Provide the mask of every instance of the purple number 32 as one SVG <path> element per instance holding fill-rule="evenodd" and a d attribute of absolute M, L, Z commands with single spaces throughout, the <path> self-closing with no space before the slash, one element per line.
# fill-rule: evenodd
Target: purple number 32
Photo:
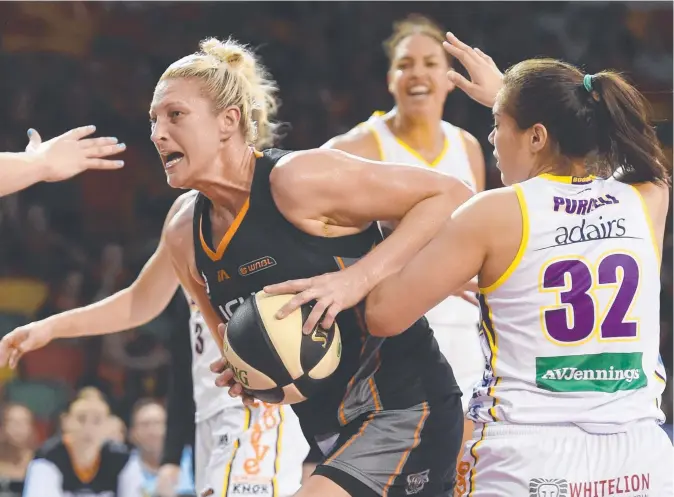
<path fill-rule="evenodd" d="M 556 341 L 569 343 L 581 341 L 589 337 L 595 328 L 597 318 L 594 299 L 588 292 L 596 285 L 618 284 L 618 268 L 622 268 L 623 276 L 620 286 L 600 326 L 600 337 L 606 339 L 637 337 L 637 323 L 624 321 L 637 290 L 640 276 L 639 265 L 633 257 L 623 253 L 613 253 L 603 258 L 598 265 L 596 276 L 585 262 L 576 259 L 557 261 L 551 264 L 545 269 L 543 277 L 543 288 L 547 290 L 566 288 L 565 275 L 570 274 L 570 288 L 559 293 L 560 303 L 571 306 L 572 318 L 569 323 L 566 308 L 549 309 L 544 311 L 544 322 L 548 335 Z"/>

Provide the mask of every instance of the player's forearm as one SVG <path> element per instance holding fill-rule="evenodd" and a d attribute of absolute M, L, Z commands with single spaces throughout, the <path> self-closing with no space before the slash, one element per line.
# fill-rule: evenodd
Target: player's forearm
<path fill-rule="evenodd" d="M 370 290 L 389 276 L 401 270 L 412 258 L 419 251 L 435 236 L 457 207 L 470 197 L 470 192 L 466 189 L 451 189 L 423 200 L 410 209 L 395 229 L 386 239 L 364 258 L 358 261 L 354 267 L 358 266 L 367 281 L 367 285 Z"/>
<path fill-rule="evenodd" d="M 45 176 L 45 167 L 35 157 L 23 152 L 18 153 L 0 153 L 0 196 L 7 195 L 28 187 L 35 183 L 42 181 Z"/>
<path fill-rule="evenodd" d="M 47 318 L 46 323 L 52 327 L 54 338 L 62 338 L 101 335 L 124 331 L 145 324 L 158 316 L 168 303 L 175 290 L 171 293 L 165 302 L 152 302 L 141 288 L 132 286 L 116 293 L 100 301 L 81 308 L 75 309 Z"/>

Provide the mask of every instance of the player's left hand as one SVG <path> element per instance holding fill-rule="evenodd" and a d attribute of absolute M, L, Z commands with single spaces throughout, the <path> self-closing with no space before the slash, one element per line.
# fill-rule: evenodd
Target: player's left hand
<path fill-rule="evenodd" d="M 306 303 L 316 301 L 312 311 L 303 326 L 303 334 L 309 334 L 316 328 L 320 321 L 321 327 L 327 330 L 332 326 L 338 313 L 354 306 L 363 300 L 371 289 L 365 276 L 352 267 L 337 272 L 329 273 L 306 279 L 292 280 L 277 284 L 264 287 L 265 293 L 273 295 L 297 293 L 274 316 L 278 319 L 283 319 Z"/>
<path fill-rule="evenodd" d="M 229 363 L 225 357 L 222 357 L 210 364 L 210 370 L 218 375 L 215 380 L 216 386 L 220 387 L 229 388 L 228 392 L 231 398 L 241 397 L 243 404 L 247 406 L 251 406 L 257 401 L 254 397 L 244 392 L 242 385 L 236 381 L 234 371 L 229 367 Z M 221 324 L 218 327 L 218 332 L 221 337 L 224 335 L 225 325 Z"/>

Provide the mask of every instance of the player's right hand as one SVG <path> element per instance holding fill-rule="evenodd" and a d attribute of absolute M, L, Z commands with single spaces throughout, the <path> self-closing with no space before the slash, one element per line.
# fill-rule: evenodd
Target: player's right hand
<path fill-rule="evenodd" d="M 475 101 L 490 108 L 494 105 L 497 94 L 502 86 L 503 75 L 491 58 L 479 49 L 468 46 L 451 33 L 446 34 L 447 41 L 443 43 L 444 49 L 465 67 L 470 77 L 470 81 L 457 72 L 452 70 L 448 72 L 448 79 Z"/>
<path fill-rule="evenodd" d="M 25 353 L 41 348 L 50 342 L 54 337 L 53 332 L 53 328 L 44 322 L 38 321 L 15 329 L 0 340 L 0 367 L 4 367 L 8 364 L 13 370 L 17 365 L 20 359 Z"/>
<path fill-rule="evenodd" d="M 124 144 L 119 144 L 117 138 L 110 137 L 84 138 L 95 132 L 95 126 L 87 126 L 73 129 L 44 143 L 38 132 L 33 129 L 28 130 L 29 142 L 25 150 L 44 168 L 44 180 L 50 182 L 64 180 L 76 175 L 88 169 L 120 169 L 124 164 L 122 160 L 103 159 L 122 152 L 127 148 Z"/>

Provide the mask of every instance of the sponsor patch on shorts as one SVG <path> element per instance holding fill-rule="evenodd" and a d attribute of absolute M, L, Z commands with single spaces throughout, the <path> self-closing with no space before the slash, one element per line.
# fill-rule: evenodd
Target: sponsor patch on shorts
<path fill-rule="evenodd" d="M 617 477 L 600 480 L 570 481 L 563 479 L 556 479 L 534 478 L 529 481 L 529 497 L 610 497 L 619 495 L 623 497 L 650 497 L 650 473 L 642 473 L 640 474 L 622 475 Z"/>

